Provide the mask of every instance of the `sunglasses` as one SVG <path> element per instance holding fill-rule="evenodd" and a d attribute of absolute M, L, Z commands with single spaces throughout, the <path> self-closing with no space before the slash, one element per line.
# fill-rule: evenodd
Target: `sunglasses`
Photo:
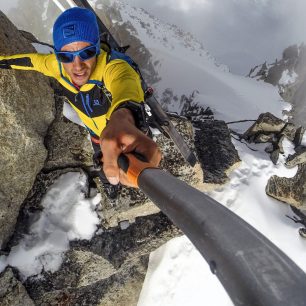
<path fill-rule="evenodd" d="M 100 52 L 99 46 L 98 44 L 94 46 L 89 46 L 77 51 L 61 51 L 55 52 L 57 58 L 59 62 L 64 63 L 72 63 L 77 55 L 78 56 L 79 56 L 82 61 L 84 61 L 88 60 L 93 57 L 99 54 Z"/>

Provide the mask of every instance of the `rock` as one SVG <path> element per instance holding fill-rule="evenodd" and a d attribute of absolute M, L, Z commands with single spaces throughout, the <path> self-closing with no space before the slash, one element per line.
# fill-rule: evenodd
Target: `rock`
<path fill-rule="evenodd" d="M 284 154 L 285 153 L 283 145 L 283 141 L 284 141 L 286 137 L 285 135 L 281 135 L 277 143 L 277 146 L 280 154 Z"/>
<path fill-rule="evenodd" d="M 297 129 L 293 123 L 286 123 L 286 125 L 285 126 L 281 132 L 282 135 L 286 137 L 291 141 L 294 141 L 296 135 Z"/>
<path fill-rule="evenodd" d="M 292 168 L 296 166 L 296 165 L 305 164 L 306 164 L 306 147 L 302 146 L 300 146 L 295 149 L 296 153 L 292 155 L 289 155 L 288 157 L 285 165 L 289 168 Z"/>
<path fill-rule="evenodd" d="M 107 279 L 111 277 L 112 275 L 116 273 L 116 270 L 111 263 L 101 256 L 95 254 L 91 252 L 74 250 L 70 253 L 70 259 L 69 257 L 70 262 L 74 262 L 78 263 L 80 267 L 80 271 L 77 282 L 76 287 L 82 287 L 87 286 L 97 281 Z M 76 257 L 72 259 L 71 257 Z"/>
<path fill-rule="evenodd" d="M 53 107 L 54 103 L 53 92 L 49 85 L 47 78 L 35 72 L 27 71 L 5 70 L 0 70 L 0 115 L 1 143 L 0 150 L 1 160 L 0 169 L 1 173 L 0 180 L 0 246 L 6 243 L 14 229 L 20 206 L 26 197 L 32 186 L 36 176 L 42 168 L 47 155 L 47 152 L 44 145 L 44 139 L 48 128 L 53 119 Z M 0 54 L 10 54 L 36 52 L 31 44 L 26 40 L 9 20 L 0 11 Z"/>
<path fill-rule="evenodd" d="M 26 280 L 25 285 L 36 305 L 73 305 L 123 305 L 136 305 L 146 273 L 150 252 L 181 233 L 163 213 L 139 218 L 126 229 L 122 230 L 120 226 L 110 229 L 104 229 L 102 233 L 96 234 L 91 241 L 71 241 L 71 249 L 66 253 L 64 261 L 59 271 L 52 273 L 44 273 L 43 278 L 34 278 Z"/>
<path fill-rule="evenodd" d="M 11 268 L 7 268 L 4 272 L 0 274 L 0 306 L 35 306 L 34 302 L 29 296 L 26 290 L 20 281 L 15 277 L 13 272 Z"/>
<path fill-rule="evenodd" d="M 276 165 L 278 161 L 280 152 L 280 149 L 276 149 L 272 151 L 270 155 L 270 158 L 273 163 L 274 164 Z"/>
<path fill-rule="evenodd" d="M 204 175 L 203 181 L 210 186 L 224 184 L 229 180 L 228 173 L 239 165 L 240 159 L 236 150 L 231 141 L 231 136 L 228 127 L 224 121 L 214 120 L 208 120 L 203 122 L 199 122 L 196 124 L 195 139 L 195 145 L 197 153 Z"/>
<path fill-rule="evenodd" d="M 293 142 L 295 145 L 295 147 L 297 147 L 301 145 L 303 138 L 304 135 L 306 131 L 306 128 L 305 128 L 301 126 L 296 130 L 296 132 Z"/>
<path fill-rule="evenodd" d="M 48 150 L 48 156 L 44 168 L 45 171 L 55 170 L 60 168 L 92 166 L 92 160 L 93 150 L 90 142 L 88 138 L 88 133 L 85 128 L 78 125 L 64 118 L 62 114 L 64 97 L 55 95 L 56 114 L 56 118 L 53 122 L 48 131 L 48 133 L 45 139 L 45 143 Z"/>
<path fill-rule="evenodd" d="M 276 134 L 272 133 L 268 135 L 264 134 L 260 134 L 255 137 L 254 142 L 255 143 L 262 143 L 273 142 L 277 139 L 275 139 L 275 135 Z"/>
<path fill-rule="evenodd" d="M 295 137 L 296 137 L 297 129 L 293 123 L 287 123 L 280 119 L 269 113 L 265 113 L 260 115 L 257 121 L 243 134 L 242 138 L 249 142 L 260 143 L 272 143 L 264 150 L 270 154 L 271 161 L 275 164 L 277 164 L 279 158 L 279 154 L 284 154 L 283 141 L 286 136 L 290 141 L 294 141 Z"/>
<path fill-rule="evenodd" d="M 294 178 L 288 178 L 280 177 L 273 175 L 269 180 L 266 187 L 266 193 L 270 196 L 276 199 L 289 204 L 301 210 L 306 209 L 306 164 L 300 164 L 298 167 L 298 171 Z"/>
<path fill-rule="evenodd" d="M 259 115 L 259 117 L 255 123 L 244 133 L 243 138 L 251 142 L 260 134 L 278 133 L 282 131 L 286 124 L 284 121 L 274 116 L 273 114 L 269 113 L 264 113 Z"/>

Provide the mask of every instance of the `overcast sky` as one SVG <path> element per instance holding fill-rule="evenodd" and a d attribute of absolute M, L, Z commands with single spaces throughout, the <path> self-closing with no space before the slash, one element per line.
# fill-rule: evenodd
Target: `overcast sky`
<path fill-rule="evenodd" d="M 183 29 L 192 33 L 201 41 L 206 49 L 221 63 L 228 65 L 232 72 L 246 75 L 252 67 L 265 61 L 271 62 L 280 57 L 284 48 L 292 44 L 306 42 L 306 0 L 157 0 L 153 1 L 143 0 L 127 0 L 134 6 L 143 8 L 164 21 L 176 24 Z M 0 9 L 6 11 L 10 5 L 15 4 L 17 0 L 0 0 Z M 62 4 L 66 0 L 60 0 Z"/>

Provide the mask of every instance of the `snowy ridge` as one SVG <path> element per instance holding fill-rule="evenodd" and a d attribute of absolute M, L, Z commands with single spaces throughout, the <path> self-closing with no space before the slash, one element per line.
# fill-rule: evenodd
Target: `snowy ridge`
<path fill-rule="evenodd" d="M 229 70 L 225 65 L 218 65 L 213 57 L 204 49 L 203 44 L 189 33 L 185 32 L 174 25 L 164 23 L 157 18 L 151 15 L 144 10 L 131 7 L 131 6 L 124 2 L 123 2 L 118 5 L 119 9 L 124 22 L 130 21 L 136 29 L 138 37 L 145 45 L 149 49 L 158 49 L 168 53 L 178 54 L 184 58 L 202 57 L 201 61 L 214 66 L 220 66 L 222 70 Z"/>

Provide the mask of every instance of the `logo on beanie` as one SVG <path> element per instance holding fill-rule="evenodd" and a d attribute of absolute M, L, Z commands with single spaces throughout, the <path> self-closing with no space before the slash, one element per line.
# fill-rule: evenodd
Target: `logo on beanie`
<path fill-rule="evenodd" d="M 63 28 L 63 34 L 64 38 L 68 38 L 74 36 L 75 34 L 75 24 L 71 24 L 73 25 L 69 25 Z"/>

